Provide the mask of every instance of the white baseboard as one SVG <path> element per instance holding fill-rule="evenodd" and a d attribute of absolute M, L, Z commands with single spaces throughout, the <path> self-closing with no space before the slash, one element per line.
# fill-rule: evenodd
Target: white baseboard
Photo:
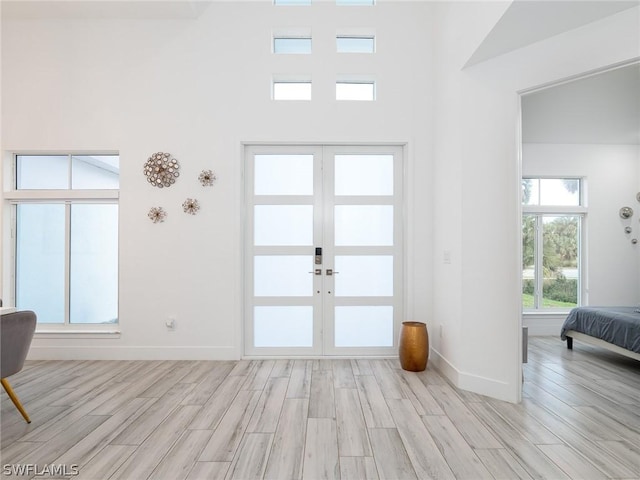
<path fill-rule="evenodd" d="M 172 346 L 150 347 L 146 346 L 132 347 L 104 346 L 100 347 L 92 346 L 40 346 L 32 344 L 27 359 L 32 360 L 240 360 L 240 351 L 234 347 L 190 347 Z"/>
<path fill-rule="evenodd" d="M 457 388 L 486 396 L 513 403 L 517 403 L 519 400 L 516 389 L 515 389 L 505 382 L 476 375 L 461 371 L 451 363 L 436 350 L 432 348 L 430 351 L 429 361 L 434 363 L 439 372 L 446 376 Z"/>

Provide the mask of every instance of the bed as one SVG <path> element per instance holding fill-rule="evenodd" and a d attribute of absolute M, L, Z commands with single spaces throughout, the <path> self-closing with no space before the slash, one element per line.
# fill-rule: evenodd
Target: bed
<path fill-rule="evenodd" d="M 573 349 L 573 339 L 586 343 L 604 348 L 640 361 L 640 307 L 578 307 L 571 310 L 564 322 L 561 331 L 561 339 L 567 341 L 567 348 Z"/>

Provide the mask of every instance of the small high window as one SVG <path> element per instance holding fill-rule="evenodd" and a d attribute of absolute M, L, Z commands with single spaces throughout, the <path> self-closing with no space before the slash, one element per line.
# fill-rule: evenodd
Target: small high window
<path fill-rule="evenodd" d="M 373 81 L 361 82 L 354 82 L 340 81 L 336 83 L 336 100 L 368 101 L 372 101 L 375 100 L 375 84 Z"/>
<path fill-rule="evenodd" d="M 273 48 L 274 53 L 279 54 L 312 54 L 312 42 L 310 37 L 274 37 Z"/>
<path fill-rule="evenodd" d="M 337 53 L 374 53 L 375 45 L 374 37 L 348 36 L 337 36 L 336 39 Z"/>
<path fill-rule="evenodd" d="M 293 5 L 311 5 L 311 0 L 274 0 L 274 5 L 282 5 L 286 6 Z"/>
<path fill-rule="evenodd" d="M 310 81 L 273 81 L 273 100 L 311 100 L 311 89 L 312 85 Z"/>
<path fill-rule="evenodd" d="M 375 4 L 375 0 L 336 0 L 336 5 L 345 6 L 372 6 Z"/>

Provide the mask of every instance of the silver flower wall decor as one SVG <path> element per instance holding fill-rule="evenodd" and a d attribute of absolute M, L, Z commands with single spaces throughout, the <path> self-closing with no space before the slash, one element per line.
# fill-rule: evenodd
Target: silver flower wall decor
<path fill-rule="evenodd" d="M 172 157 L 170 153 L 162 152 L 157 152 L 150 156 L 144 166 L 143 170 L 148 182 L 152 185 L 159 188 L 168 187 L 175 183 L 176 180 L 179 176 L 180 165 L 176 159 Z"/>
<path fill-rule="evenodd" d="M 199 180 L 203 187 L 204 186 L 213 186 L 214 183 L 217 179 L 216 173 L 211 170 L 202 170 L 198 177 Z"/>
<path fill-rule="evenodd" d="M 193 215 L 195 215 L 200 208 L 199 202 L 195 199 L 188 198 L 183 202 L 182 206 L 184 212 Z"/>
<path fill-rule="evenodd" d="M 150 218 L 153 223 L 163 223 L 167 215 L 166 211 L 161 207 L 153 207 L 149 210 L 148 215 L 149 219 Z"/>

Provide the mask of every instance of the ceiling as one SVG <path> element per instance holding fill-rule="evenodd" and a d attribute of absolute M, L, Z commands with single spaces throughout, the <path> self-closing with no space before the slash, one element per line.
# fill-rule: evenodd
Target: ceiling
<path fill-rule="evenodd" d="M 509 6 L 493 28 L 466 63 L 467 67 L 536 42 L 606 17 L 627 9 L 639 6 L 640 0 L 515 0 Z"/>
<path fill-rule="evenodd" d="M 604 144 L 640 144 L 640 62 L 631 65 L 600 73 L 524 95 L 522 99 L 522 138 L 524 143 Z"/>

